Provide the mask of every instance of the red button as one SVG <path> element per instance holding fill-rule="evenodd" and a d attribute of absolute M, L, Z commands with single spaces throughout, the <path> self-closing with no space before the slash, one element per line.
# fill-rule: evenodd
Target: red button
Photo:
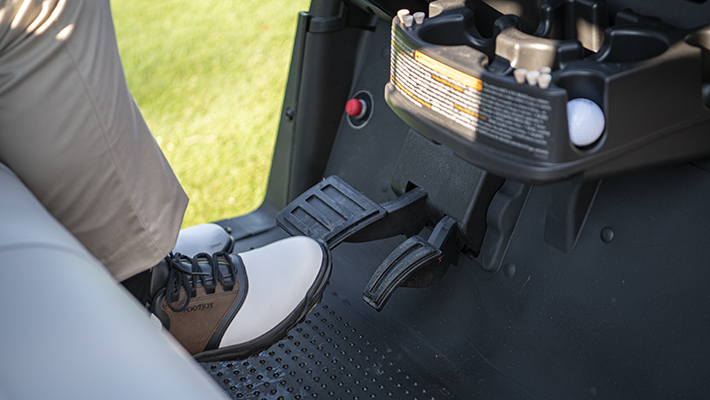
<path fill-rule="evenodd" d="M 346 113 L 350 116 L 356 118 L 361 117 L 364 112 L 365 105 L 364 101 L 354 98 L 349 100 L 346 104 Z"/>

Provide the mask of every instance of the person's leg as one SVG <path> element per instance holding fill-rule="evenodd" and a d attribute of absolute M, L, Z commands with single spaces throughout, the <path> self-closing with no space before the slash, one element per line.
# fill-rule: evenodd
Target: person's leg
<path fill-rule="evenodd" d="M 9 0 L 0 9 L 0 162 L 6 163 L 54 216 L 102 262 L 120 282 L 132 277 L 130 284 L 124 283 L 191 353 L 204 360 L 248 357 L 280 340 L 321 298 L 331 272 L 330 253 L 325 245 L 304 237 L 286 239 L 261 248 L 237 255 L 221 252 L 213 256 L 198 254 L 195 259 L 172 254 L 187 202 L 187 198 L 147 127 L 127 88 L 115 40 L 108 0 L 56 0 L 20 2 Z"/>
<path fill-rule="evenodd" d="M 0 9 L 0 160 L 10 166 L 53 215 L 79 239 L 120 281 L 154 266 L 173 249 L 187 202 L 186 196 L 145 123 L 127 87 L 118 52 L 108 0 L 87 0 L 9 1 Z"/>

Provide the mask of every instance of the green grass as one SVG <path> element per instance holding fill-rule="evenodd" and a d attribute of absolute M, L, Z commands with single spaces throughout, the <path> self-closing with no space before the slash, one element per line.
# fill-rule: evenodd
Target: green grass
<path fill-rule="evenodd" d="M 182 227 L 240 215 L 255 209 L 263 201 L 277 129 L 295 31 L 298 11 L 307 10 L 309 1 L 255 0 L 166 0 L 156 1 L 134 0 L 113 0 L 112 7 L 118 42 L 128 84 L 148 124 L 191 200 Z"/>

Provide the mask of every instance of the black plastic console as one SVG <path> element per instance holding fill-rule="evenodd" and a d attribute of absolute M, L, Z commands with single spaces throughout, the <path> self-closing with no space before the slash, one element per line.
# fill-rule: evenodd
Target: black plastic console
<path fill-rule="evenodd" d="M 387 102 L 401 118 L 420 133 L 451 148 L 457 155 L 486 170 L 501 176 L 538 184 L 562 180 L 580 174 L 587 180 L 660 164 L 696 159 L 710 154 L 710 119 L 707 70 L 710 51 L 710 25 L 684 29 L 624 9 L 610 17 L 605 2 L 588 0 L 546 1 L 538 9 L 525 2 L 528 14 L 522 17 L 497 11 L 485 1 L 433 1 L 423 22 L 406 26 L 398 16 L 392 22 L 390 79 L 385 92 Z M 567 102 L 577 98 L 588 99 L 597 104 L 605 116 L 604 133 L 590 144 L 575 146 L 568 134 Z M 514 70 L 536 70 L 547 67 L 552 75 L 549 87 L 515 81 Z"/>

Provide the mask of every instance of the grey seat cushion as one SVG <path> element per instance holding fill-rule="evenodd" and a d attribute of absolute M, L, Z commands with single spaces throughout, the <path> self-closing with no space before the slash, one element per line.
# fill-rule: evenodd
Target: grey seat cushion
<path fill-rule="evenodd" d="M 98 263 L 68 231 L 51 216 L 8 168 L 0 164 L 0 298 L 0 399 L 38 399 L 47 398 L 70 399 L 219 399 L 227 397 L 216 384 L 188 354 L 150 319 L 146 310 L 114 280 L 104 267 Z"/>

